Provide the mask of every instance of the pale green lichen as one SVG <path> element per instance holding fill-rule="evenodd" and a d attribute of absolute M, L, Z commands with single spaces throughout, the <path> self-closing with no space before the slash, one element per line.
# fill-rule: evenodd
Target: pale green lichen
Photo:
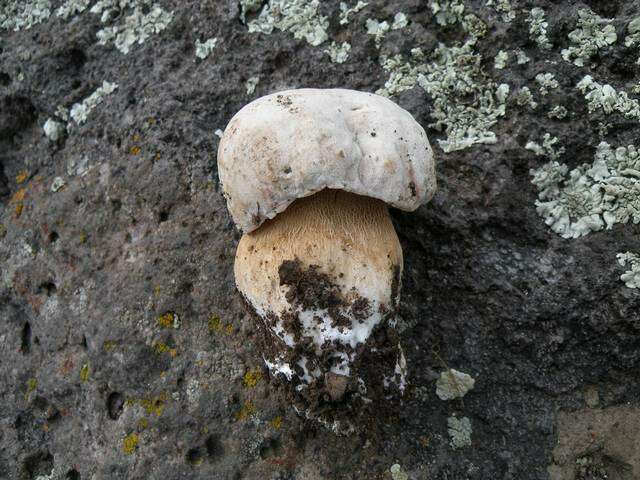
<path fill-rule="evenodd" d="M 407 26 L 409 22 L 407 17 L 404 13 L 400 12 L 399 12 L 395 14 L 393 24 L 392 22 L 391 28 L 392 30 L 396 30 L 401 29 Z"/>
<path fill-rule="evenodd" d="M 506 67 L 509 56 L 508 52 L 504 51 L 505 50 L 500 50 L 496 55 L 494 59 L 494 68 L 500 70 L 504 69 Z"/>
<path fill-rule="evenodd" d="M 70 110 L 70 117 L 79 125 L 84 123 L 87 119 L 89 114 L 100 104 L 104 101 L 105 96 L 109 95 L 118 88 L 117 84 L 106 81 L 103 81 L 102 86 L 98 88 L 95 92 L 81 102 L 73 105 Z"/>
<path fill-rule="evenodd" d="M 45 122 L 43 126 L 43 130 L 45 135 L 49 140 L 53 142 L 57 142 L 64 134 L 66 129 L 64 124 L 54 120 L 52 118 L 48 118 Z"/>
<path fill-rule="evenodd" d="M 640 256 L 631 252 L 617 254 L 617 259 L 620 266 L 625 267 L 628 265 L 629 270 L 623 273 L 619 278 L 625 283 L 626 287 L 635 289 L 640 288 Z"/>
<path fill-rule="evenodd" d="M 457 23 L 462 22 L 465 8 L 464 4 L 459 0 L 439 0 L 430 2 L 430 6 L 438 24 L 444 26 Z"/>
<path fill-rule="evenodd" d="M 640 17 L 637 17 L 630 21 L 627 27 L 627 31 L 628 33 L 625 39 L 625 43 L 624 43 L 626 47 L 631 47 L 636 45 L 640 45 Z M 640 56 L 636 63 L 640 65 Z"/>
<path fill-rule="evenodd" d="M 102 45 L 113 43 L 118 50 L 125 54 L 129 53 L 134 44 L 143 44 L 152 34 L 157 34 L 166 29 L 173 18 L 173 12 L 169 12 L 156 5 L 150 5 L 150 0 L 101 0 L 92 7 L 90 11 L 95 14 L 101 14 L 101 23 L 110 24 L 97 32 L 98 43 Z M 127 8 L 130 14 L 119 14 Z M 112 24 L 115 19 L 118 23 Z M 144 12 L 149 8 L 148 14 Z"/>
<path fill-rule="evenodd" d="M 448 432 L 451 439 L 449 444 L 455 449 L 463 448 L 471 445 L 472 426 L 470 420 L 466 417 L 459 418 L 451 416 L 447 420 Z"/>
<path fill-rule="evenodd" d="M 547 114 L 549 118 L 554 119 L 562 120 L 563 119 L 568 115 L 568 111 L 565 107 L 560 105 L 556 105 Z"/>
<path fill-rule="evenodd" d="M 538 104 L 534 101 L 533 96 L 529 88 L 524 85 L 515 95 L 515 99 L 517 104 L 521 106 L 528 105 L 531 109 L 536 109 Z"/>
<path fill-rule="evenodd" d="M 552 137 L 550 133 L 545 133 L 543 137 L 542 145 L 534 141 L 530 141 L 525 145 L 525 149 L 532 151 L 538 156 L 545 156 L 552 160 L 556 160 L 565 153 L 565 148 L 561 146 L 556 149 L 556 145 L 559 141 L 557 137 Z"/>
<path fill-rule="evenodd" d="M 588 102 L 588 110 L 591 113 L 601 110 L 606 114 L 617 112 L 622 114 L 626 117 L 640 120 L 640 103 L 634 99 L 630 99 L 627 93 L 623 91 L 616 91 L 612 86 L 607 84 L 603 85 L 593 80 L 590 75 L 586 75 L 576 86 L 585 96 L 585 98 Z"/>
<path fill-rule="evenodd" d="M 199 39 L 196 39 L 195 46 L 195 56 L 200 59 L 206 59 L 213 50 L 217 45 L 218 39 L 214 37 L 207 40 L 201 43 Z"/>
<path fill-rule="evenodd" d="M 403 471 L 402 467 L 398 464 L 395 464 L 390 467 L 390 470 L 389 470 L 391 474 L 392 480 L 409 480 L 409 477 L 407 473 Z"/>
<path fill-rule="evenodd" d="M 51 2 L 48 0 L 33 0 L 29 1 L 21 0 L 13 0 L 15 1 L 3 2 L 0 6 L 0 30 L 6 29 L 16 31 L 27 30 L 49 18 L 51 14 Z"/>
<path fill-rule="evenodd" d="M 329 24 L 327 17 L 318 14 L 319 0 L 270 0 L 262 9 L 258 17 L 254 20 L 248 23 L 248 29 L 250 33 L 261 33 L 270 34 L 275 29 L 291 32 L 296 39 L 305 39 L 311 46 L 317 46 L 329 39 L 327 31 Z"/>
<path fill-rule="evenodd" d="M 62 19 L 67 19 L 71 16 L 81 13 L 87 9 L 90 3 L 90 0 L 66 0 L 56 11 L 56 16 L 64 18 Z"/>
<path fill-rule="evenodd" d="M 247 14 L 259 11 L 262 6 L 264 0 L 240 0 L 240 5 L 241 9 L 240 18 L 243 23 L 246 23 L 246 16 Z"/>
<path fill-rule="evenodd" d="M 531 60 L 530 59 L 523 50 L 516 50 L 515 54 L 516 54 L 517 65 L 522 65 L 527 63 Z"/>
<path fill-rule="evenodd" d="M 350 8 L 345 2 L 340 2 L 340 10 L 339 21 L 340 25 L 345 25 L 349 23 L 349 15 L 357 13 L 367 6 L 368 2 L 358 1 L 356 5 Z"/>
<path fill-rule="evenodd" d="M 539 87 L 540 94 L 544 96 L 548 94 L 550 90 L 559 88 L 559 82 L 555 79 L 555 75 L 551 73 L 541 73 L 536 75 L 535 80 Z"/>
<path fill-rule="evenodd" d="M 373 35 L 377 47 L 380 47 L 382 40 L 391 28 L 387 21 L 378 22 L 378 20 L 369 18 L 366 22 L 365 26 L 368 35 Z"/>
<path fill-rule="evenodd" d="M 539 198 L 536 202 L 536 208 L 538 213 L 552 230 L 565 238 L 577 238 L 592 232 L 611 228 L 618 223 L 640 223 L 640 154 L 634 146 L 621 147 L 614 150 L 605 142 L 601 142 L 597 148 L 594 161 L 591 165 L 584 164 L 570 171 L 566 165 L 554 161 L 531 171 L 533 178 L 532 182 L 539 190 Z"/>
<path fill-rule="evenodd" d="M 349 53 L 351 49 L 351 45 L 347 42 L 343 42 L 341 45 L 335 42 L 332 42 L 327 49 L 323 51 L 329 55 L 332 62 L 341 64 L 345 62 L 348 58 Z"/>
<path fill-rule="evenodd" d="M 486 3 L 487 6 L 491 6 L 500 14 L 503 21 L 507 23 L 513 21 L 516 17 L 516 12 L 510 2 L 510 0 L 487 0 Z"/>
<path fill-rule="evenodd" d="M 449 400 L 464 397 L 468 392 L 474 388 L 475 380 L 469 375 L 454 369 L 449 369 L 442 372 L 436 383 L 436 395 L 442 400 Z"/>
<path fill-rule="evenodd" d="M 247 95 L 252 95 L 255 91 L 258 84 L 260 80 L 260 76 L 253 76 L 248 79 L 245 83 L 245 87 Z"/>
<path fill-rule="evenodd" d="M 536 7 L 531 9 L 526 21 L 529 25 L 529 38 L 536 43 L 538 47 L 544 50 L 548 50 L 552 48 L 552 45 L 548 37 L 548 23 L 546 20 L 546 16 L 545 12 L 542 8 Z"/>
<path fill-rule="evenodd" d="M 617 38 L 615 27 L 611 24 L 612 20 L 601 18 L 589 9 L 582 9 L 578 11 L 579 18 L 577 28 L 568 34 L 568 38 L 574 44 L 568 48 L 563 49 L 561 53 L 563 58 L 567 61 L 572 62 L 578 66 L 584 66 L 586 61 L 601 49 L 616 42 Z"/>

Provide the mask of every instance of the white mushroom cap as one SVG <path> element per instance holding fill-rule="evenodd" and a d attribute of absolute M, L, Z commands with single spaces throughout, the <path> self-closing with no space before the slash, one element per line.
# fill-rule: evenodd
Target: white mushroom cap
<path fill-rule="evenodd" d="M 260 98 L 245 106 L 232 118 L 223 135 L 218 152 L 218 172 L 232 217 L 239 228 L 246 232 L 252 232 L 266 220 L 285 210 L 294 200 L 311 195 L 326 188 L 337 189 L 379 199 L 397 208 L 408 211 L 414 210 L 433 196 L 436 186 L 433 153 L 424 130 L 409 113 L 388 99 L 374 94 L 342 89 L 301 89 L 281 92 Z"/>

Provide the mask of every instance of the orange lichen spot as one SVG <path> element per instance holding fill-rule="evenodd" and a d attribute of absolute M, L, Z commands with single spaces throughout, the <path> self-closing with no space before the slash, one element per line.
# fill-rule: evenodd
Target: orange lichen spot
<path fill-rule="evenodd" d="M 24 188 L 20 188 L 20 189 L 16 191 L 13 195 L 11 199 L 11 202 L 22 202 L 25 198 L 26 193 L 26 189 Z"/>
<path fill-rule="evenodd" d="M 270 424 L 274 429 L 278 430 L 282 427 L 283 421 L 283 420 L 282 416 L 276 416 L 275 418 L 271 420 Z"/>
<path fill-rule="evenodd" d="M 23 170 L 19 172 L 15 179 L 17 184 L 21 184 L 25 182 L 28 178 L 29 173 L 25 170 Z"/>
<path fill-rule="evenodd" d="M 82 366 L 79 376 L 81 382 L 87 382 L 89 378 L 90 372 L 90 365 L 91 364 L 87 363 Z"/>
<path fill-rule="evenodd" d="M 252 401 L 246 401 L 242 406 L 236 413 L 235 411 L 234 417 L 236 421 L 245 421 L 257 412 L 257 408 L 255 406 Z"/>
<path fill-rule="evenodd" d="M 173 312 L 166 312 L 166 313 L 159 315 L 157 319 L 157 323 L 162 327 L 167 328 L 173 328 L 175 319 L 175 316 Z"/>
<path fill-rule="evenodd" d="M 243 382 L 246 387 L 252 388 L 256 386 L 262 378 L 262 373 L 260 369 L 254 369 L 246 372 L 243 378 Z"/>
<path fill-rule="evenodd" d="M 21 202 L 17 204 L 16 205 L 14 211 L 15 217 L 16 219 L 20 218 L 24 208 L 24 204 Z"/>
<path fill-rule="evenodd" d="M 139 435 L 134 432 L 124 437 L 122 449 L 125 454 L 129 455 L 133 454 L 136 450 L 138 446 L 139 440 Z"/>
<path fill-rule="evenodd" d="M 129 152 L 130 154 L 135 156 L 140 154 L 141 150 L 141 149 L 139 146 L 135 145 L 130 147 Z"/>

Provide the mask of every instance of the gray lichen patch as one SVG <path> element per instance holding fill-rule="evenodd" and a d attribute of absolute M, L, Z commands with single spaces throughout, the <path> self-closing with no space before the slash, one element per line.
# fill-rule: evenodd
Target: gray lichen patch
<path fill-rule="evenodd" d="M 452 416 L 447 419 L 448 432 L 450 437 L 450 445 L 455 449 L 459 449 L 471 445 L 471 441 L 472 427 L 469 418 L 465 417 L 459 418 Z"/>
<path fill-rule="evenodd" d="M 556 145 L 559 141 L 557 137 L 552 137 L 550 133 L 545 133 L 543 137 L 542 144 L 530 140 L 525 146 L 525 149 L 529 150 L 535 153 L 536 156 L 545 156 L 552 160 L 556 160 L 565 153 L 565 148 L 561 146 L 556 149 Z"/>
<path fill-rule="evenodd" d="M 530 89 L 524 85 L 521 89 L 516 92 L 515 97 L 516 103 L 520 106 L 528 106 L 532 109 L 536 109 L 538 104 L 534 99 Z"/>
<path fill-rule="evenodd" d="M 548 24 L 545 12 L 542 8 L 536 7 L 531 9 L 526 21 L 529 25 L 529 38 L 536 43 L 538 47 L 544 50 L 551 50 L 552 45 L 548 37 Z"/>
<path fill-rule="evenodd" d="M 627 35 L 624 43 L 626 47 L 632 47 L 637 45 L 640 50 L 640 16 L 639 16 L 630 21 L 627 27 Z M 640 55 L 636 62 L 640 66 Z"/>
<path fill-rule="evenodd" d="M 200 59 L 206 59 L 213 50 L 217 46 L 218 40 L 217 38 L 210 38 L 202 42 L 198 39 L 196 39 L 195 46 L 195 56 Z"/>
<path fill-rule="evenodd" d="M 610 85 L 596 82 L 591 75 L 587 75 L 577 84 L 577 88 L 585 95 L 585 98 L 588 102 L 588 109 L 590 113 L 596 112 L 600 110 L 606 114 L 610 114 L 614 112 L 618 112 L 626 117 L 635 119 L 640 121 L 640 104 L 637 100 L 629 98 L 628 94 L 623 91 L 618 91 Z"/>
<path fill-rule="evenodd" d="M 559 84 L 555 77 L 554 73 L 541 73 L 535 76 L 535 80 L 539 87 L 540 95 L 544 96 L 548 94 L 550 90 L 558 89 Z"/>
<path fill-rule="evenodd" d="M 351 49 L 351 45 L 347 42 L 340 43 L 332 42 L 327 49 L 323 51 L 328 54 L 332 62 L 341 64 L 345 62 L 348 58 L 349 53 Z"/>
<path fill-rule="evenodd" d="M 554 161 L 531 171 L 533 178 L 532 182 L 539 189 L 539 198 L 536 202 L 536 208 L 538 213 L 552 230 L 565 238 L 577 238 L 605 228 L 610 230 L 616 223 L 640 223 L 640 154 L 633 145 L 618 148 L 614 150 L 606 142 L 602 142 L 597 148 L 593 165 L 584 164 L 570 171 L 567 166 Z"/>
<path fill-rule="evenodd" d="M 129 53 L 134 44 L 142 44 L 152 35 L 157 34 L 166 29 L 173 19 L 173 13 L 165 10 L 156 4 L 152 4 L 150 0 L 101 0 L 90 9 L 92 13 L 101 15 L 101 23 L 107 25 L 97 32 L 97 37 L 101 45 L 113 44 L 118 50 L 125 54 Z M 123 14 L 124 10 L 129 14 Z"/>
<path fill-rule="evenodd" d="M 311 46 L 317 46 L 325 42 L 329 37 L 327 31 L 329 24 L 327 17 L 320 15 L 318 11 L 319 5 L 319 0 L 270 0 L 262 9 L 258 17 L 247 24 L 249 32 L 270 34 L 275 29 L 292 32 L 296 39 L 305 39 Z"/>
<path fill-rule="evenodd" d="M 71 16 L 81 13 L 87 9 L 90 3 L 90 0 L 66 0 L 56 11 L 56 15 L 64 19 L 67 19 Z"/>
<path fill-rule="evenodd" d="M 612 24 L 612 20 L 601 18 L 589 9 L 582 9 L 578 11 L 579 20 L 578 18 L 577 28 L 569 33 L 568 37 L 572 44 L 572 46 L 562 50 L 562 57 L 567 61 L 573 62 L 576 66 L 584 66 L 587 61 L 601 49 L 616 42 L 617 36 L 615 28 Z"/>
<path fill-rule="evenodd" d="M 508 23 L 512 21 L 516 18 L 516 11 L 511 4 L 510 0 L 487 0 L 486 3 L 487 6 L 492 6 L 496 12 L 500 14 L 502 21 Z"/>
<path fill-rule="evenodd" d="M 635 289 L 640 288 L 640 255 L 630 252 L 620 253 L 617 255 L 617 259 L 620 266 L 624 267 L 628 266 L 629 270 L 625 271 L 620 277 L 627 287 Z"/>
<path fill-rule="evenodd" d="M 15 31 L 26 30 L 44 21 L 50 17 L 51 13 L 51 2 L 48 0 L 35 0 L 27 1 L 13 0 L 0 6 L 0 30 L 11 30 Z"/>
<path fill-rule="evenodd" d="M 448 369 L 440 374 L 440 376 L 436 384 L 436 395 L 442 400 L 449 400 L 464 397 L 468 392 L 474 388 L 475 380 L 469 375 L 454 369 Z"/>
<path fill-rule="evenodd" d="M 102 86 L 98 88 L 95 92 L 81 102 L 74 104 L 71 108 L 69 113 L 72 119 L 79 125 L 83 124 L 87 119 L 90 113 L 100 104 L 104 101 L 105 97 L 113 92 L 118 88 L 117 84 L 106 81 L 103 81 Z"/>
<path fill-rule="evenodd" d="M 360 0 L 353 7 L 349 7 L 347 3 L 343 2 L 340 3 L 340 10 L 339 21 L 340 25 L 347 25 L 350 21 L 350 16 L 360 11 L 369 4 Z"/>

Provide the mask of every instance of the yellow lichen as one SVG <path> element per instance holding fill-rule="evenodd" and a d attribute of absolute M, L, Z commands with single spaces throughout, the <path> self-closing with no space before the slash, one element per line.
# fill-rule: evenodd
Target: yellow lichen
<path fill-rule="evenodd" d="M 141 418 L 137 423 L 138 430 L 143 430 L 147 428 L 148 428 L 149 423 L 147 419 L 145 418 Z"/>
<path fill-rule="evenodd" d="M 150 415 L 154 414 L 158 417 L 161 416 L 164 410 L 167 400 L 168 402 L 169 396 L 166 392 L 163 392 L 157 396 L 144 398 L 139 401 L 139 403 L 149 416 Z"/>
<path fill-rule="evenodd" d="M 232 324 L 226 324 L 224 328 L 224 332 L 226 335 L 230 335 L 233 334 L 234 329 Z"/>
<path fill-rule="evenodd" d="M 135 142 L 141 141 L 140 140 L 141 138 L 140 134 L 136 133 L 132 136 L 132 140 Z"/>
<path fill-rule="evenodd" d="M 11 199 L 12 202 L 22 202 L 25 198 L 26 193 L 26 189 L 25 188 L 21 188 L 14 193 Z"/>
<path fill-rule="evenodd" d="M 32 377 L 27 380 L 26 385 L 25 399 L 28 399 L 30 393 L 37 389 L 37 379 L 33 377 Z"/>
<path fill-rule="evenodd" d="M 158 316 L 157 322 L 161 327 L 168 328 L 172 328 L 174 323 L 174 314 L 171 312 L 167 312 Z"/>
<path fill-rule="evenodd" d="M 160 285 L 156 285 L 153 287 L 154 295 L 159 296 L 161 292 L 161 287 Z"/>
<path fill-rule="evenodd" d="M 139 146 L 135 145 L 130 147 L 129 152 L 132 155 L 136 156 L 140 154 L 141 150 L 141 149 Z"/>
<path fill-rule="evenodd" d="M 242 406 L 236 413 L 235 411 L 234 417 L 236 421 L 245 421 L 257 412 L 257 408 L 255 406 L 252 401 L 246 401 Z"/>
<path fill-rule="evenodd" d="M 89 363 L 87 363 L 82 366 L 79 376 L 81 382 L 86 382 L 89 378 L 90 371 L 90 367 Z"/>
<path fill-rule="evenodd" d="M 15 216 L 16 219 L 20 217 L 22 213 L 24 208 L 24 204 L 21 202 L 16 205 L 14 210 Z"/>
<path fill-rule="evenodd" d="M 85 244 L 87 240 L 87 235 L 84 231 L 80 233 L 79 238 L 79 243 L 81 244 Z"/>
<path fill-rule="evenodd" d="M 223 327 L 222 322 L 219 316 L 215 314 L 212 314 L 209 318 L 208 325 L 209 331 L 212 333 L 220 331 Z"/>
<path fill-rule="evenodd" d="M 113 350 L 116 346 L 116 342 L 109 340 L 105 340 L 103 343 L 103 348 L 105 352 L 109 352 Z"/>
<path fill-rule="evenodd" d="M 21 184 L 25 182 L 27 180 L 29 173 L 28 175 L 28 171 L 24 170 L 23 170 L 19 172 L 15 179 L 17 184 Z"/>
<path fill-rule="evenodd" d="M 155 353 L 159 355 L 164 353 L 168 353 L 172 357 L 176 357 L 177 355 L 177 349 L 171 347 L 165 343 L 161 342 L 157 342 L 151 347 L 154 349 Z"/>
<path fill-rule="evenodd" d="M 272 419 L 270 423 L 273 429 L 279 430 L 282 426 L 283 422 L 283 420 L 282 416 L 277 416 L 273 419 Z"/>
<path fill-rule="evenodd" d="M 256 386 L 262 378 L 262 372 L 258 369 L 253 369 L 255 370 L 250 370 L 245 373 L 243 378 L 243 382 L 246 387 L 252 388 Z"/>
<path fill-rule="evenodd" d="M 123 441 L 123 445 L 122 449 L 125 454 L 129 455 L 133 454 L 136 450 L 139 442 L 139 435 L 134 432 L 124 437 Z"/>

